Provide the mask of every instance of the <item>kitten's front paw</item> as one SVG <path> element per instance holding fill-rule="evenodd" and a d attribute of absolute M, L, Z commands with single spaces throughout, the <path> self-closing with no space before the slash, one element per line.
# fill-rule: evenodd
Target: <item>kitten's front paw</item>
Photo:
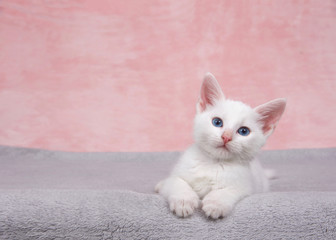
<path fill-rule="evenodd" d="M 184 197 L 178 196 L 173 196 L 169 198 L 169 202 L 170 210 L 175 213 L 178 217 L 185 217 L 190 216 L 199 205 L 199 198 L 196 196 L 188 196 L 190 197 L 182 196 Z"/>
<path fill-rule="evenodd" d="M 217 219 L 221 217 L 225 217 L 225 216 L 229 215 L 232 210 L 233 206 L 227 204 L 220 200 L 208 198 L 205 198 L 202 203 L 203 205 L 202 209 L 205 213 L 207 217 L 210 217 L 214 219 Z"/>

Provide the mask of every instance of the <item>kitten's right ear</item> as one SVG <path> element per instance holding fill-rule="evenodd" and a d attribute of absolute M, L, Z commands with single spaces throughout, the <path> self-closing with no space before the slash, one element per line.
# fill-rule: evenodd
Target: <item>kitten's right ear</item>
<path fill-rule="evenodd" d="M 274 130 L 282 115 L 285 109 L 286 105 L 286 99 L 282 98 L 278 99 L 276 99 L 269 102 L 261 105 L 257 107 L 254 109 L 259 115 L 259 120 L 262 124 L 263 126 L 262 130 L 263 130 L 265 136 L 270 136 Z"/>
<path fill-rule="evenodd" d="M 201 88 L 200 96 L 197 105 L 197 112 L 200 113 L 204 111 L 206 109 L 207 105 L 214 105 L 217 100 L 223 99 L 225 98 L 223 93 L 216 79 L 212 74 L 208 72 L 208 73 L 205 74 L 203 82 Z"/>

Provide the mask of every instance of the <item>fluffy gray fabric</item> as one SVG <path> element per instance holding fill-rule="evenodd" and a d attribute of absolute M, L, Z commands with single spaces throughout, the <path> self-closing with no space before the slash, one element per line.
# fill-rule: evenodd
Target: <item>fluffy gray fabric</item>
<path fill-rule="evenodd" d="M 264 166 L 277 170 L 279 178 L 272 181 L 271 192 L 250 196 L 238 203 L 233 213 L 227 218 L 214 221 L 206 218 L 202 212 L 198 211 L 191 218 L 181 219 L 171 214 L 164 199 L 153 193 L 153 188 L 157 181 L 166 176 L 178 157 L 179 153 L 73 153 L 6 147 L 0 147 L 0 239 L 301 239 L 336 239 L 336 149 L 269 151 L 263 152 L 260 157 Z"/>

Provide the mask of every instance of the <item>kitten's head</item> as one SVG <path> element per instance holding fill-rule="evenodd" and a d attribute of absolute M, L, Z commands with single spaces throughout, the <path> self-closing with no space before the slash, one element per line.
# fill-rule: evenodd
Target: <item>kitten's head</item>
<path fill-rule="evenodd" d="M 195 142 L 199 148 L 216 158 L 226 160 L 251 160 L 265 143 L 267 139 L 272 133 L 285 109 L 286 103 L 286 99 L 276 99 L 255 108 L 253 108 L 241 102 L 226 99 L 218 83 L 215 78 L 211 73 L 206 73 L 202 86 L 199 100 L 197 104 L 197 112 L 194 125 L 194 138 Z"/>

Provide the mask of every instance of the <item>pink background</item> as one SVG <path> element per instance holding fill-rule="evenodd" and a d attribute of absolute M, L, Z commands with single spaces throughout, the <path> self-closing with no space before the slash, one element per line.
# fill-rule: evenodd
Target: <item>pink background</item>
<path fill-rule="evenodd" d="M 208 70 L 217 77 L 227 97 L 246 102 L 253 107 L 275 98 L 282 97 L 288 98 L 288 107 L 277 129 L 265 148 L 276 149 L 336 147 L 336 1 L 222 1 L 147 1 L 31 0 L 1 0 L 0 5 L 0 144 L 73 151 L 159 151 L 182 150 L 192 142 L 192 123 L 203 74 Z"/>

